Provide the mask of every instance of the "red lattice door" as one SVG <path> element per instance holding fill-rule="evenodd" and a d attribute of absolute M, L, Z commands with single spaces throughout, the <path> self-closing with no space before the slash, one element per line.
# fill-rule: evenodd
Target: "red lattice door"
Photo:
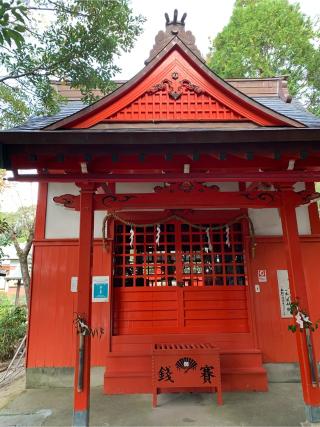
<path fill-rule="evenodd" d="M 218 229 L 219 224 L 200 224 L 193 226 L 176 221 L 153 227 L 132 227 L 119 223 L 115 224 L 115 243 L 113 284 L 115 297 L 114 302 L 114 334 L 187 331 L 215 329 L 219 331 L 244 332 L 248 329 L 245 286 L 246 282 L 242 223 L 232 224 L 227 232 L 226 228 Z"/>

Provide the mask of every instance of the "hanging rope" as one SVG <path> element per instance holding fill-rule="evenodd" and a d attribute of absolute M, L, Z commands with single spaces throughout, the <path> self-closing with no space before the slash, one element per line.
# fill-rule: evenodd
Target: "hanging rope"
<path fill-rule="evenodd" d="M 226 223 L 210 227 L 206 227 L 192 223 L 185 218 L 175 214 L 169 216 L 165 218 L 159 219 L 155 222 L 149 223 L 134 223 L 133 221 L 122 219 L 115 211 L 110 213 L 107 213 L 103 219 L 102 228 L 102 237 L 104 250 L 108 248 L 106 243 L 108 238 L 107 234 L 108 226 L 108 220 L 113 219 L 122 223 L 130 227 L 130 246 L 133 245 L 133 240 L 134 232 L 133 227 L 157 227 L 157 237 L 160 243 L 160 235 L 159 230 L 161 224 L 167 223 L 173 220 L 177 220 L 198 230 L 206 232 L 210 251 L 212 251 L 212 246 L 209 231 L 219 231 L 225 228 L 226 230 L 226 244 L 230 246 L 230 226 L 242 220 L 246 220 L 248 224 L 251 241 L 251 248 L 252 256 L 254 259 L 256 245 L 254 225 L 251 219 L 248 215 L 243 214 Z"/>

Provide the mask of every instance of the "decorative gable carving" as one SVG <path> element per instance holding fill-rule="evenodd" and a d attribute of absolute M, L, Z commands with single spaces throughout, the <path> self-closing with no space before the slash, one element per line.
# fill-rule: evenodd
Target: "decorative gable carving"
<path fill-rule="evenodd" d="M 137 99 L 105 120 L 106 121 L 243 121 L 248 119 L 220 102 L 208 93 L 207 91 L 185 79 L 178 81 L 164 79 L 158 84 L 154 85 L 141 96 Z"/>
<path fill-rule="evenodd" d="M 152 87 L 147 93 L 150 95 L 152 95 L 160 91 L 165 92 L 169 95 L 169 97 L 175 100 L 179 99 L 183 93 L 189 92 L 199 94 L 207 93 L 199 87 L 194 84 L 192 84 L 189 80 L 185 79 L 178 81 L 179 75 L 177 72 L 172 72 L 172 79 L 174 80 L 165 79 L 160 83 Z"/>

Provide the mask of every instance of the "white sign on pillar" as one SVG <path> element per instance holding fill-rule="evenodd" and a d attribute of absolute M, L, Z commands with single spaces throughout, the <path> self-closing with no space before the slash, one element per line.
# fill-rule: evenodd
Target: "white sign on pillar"
<path fill-rule="evenodd" d="M 287 270 L 277 270 L 278 287 L 279 295 L 280 307 L 281 317 L 284 318 L 288 318 L 292 317 L 292 313 L 291 315 L 290 310 L 291 299 L 289 283 L 288 272 Z"/>

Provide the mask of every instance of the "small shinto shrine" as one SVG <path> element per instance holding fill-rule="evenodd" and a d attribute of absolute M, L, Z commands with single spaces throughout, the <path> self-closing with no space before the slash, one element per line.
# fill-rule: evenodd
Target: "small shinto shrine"
<path fill-rule="evenodd" d="M 301 378 L 307 418 L 311 422 L 320 421 L 320 387 L 318 366 L 320 359 L 320 333 L 311 331 L 312 323 L 320 317 L 318 270 L 320 247 L 320 226 L 314 182 L 320 181 L 320 120 L 306 111 L 288 93 L 286 80 L 280 77 L 257 79 L 222 79 L 206 66 L 191 32 L 185 30 L 185 14 L 179 21 L 176 11 L 172 21 L 166 15 L 166 29 L 159 32 L 142 71 L 127 82 L 117 82 L 117 89 L 90 106 L 82 104 L 79 91 L 57 82 L 56 89 L 69 100 L 55 116 L 30 119 L 24 126 L 0 133 L 2 167 L 13 171 L 15 181 L 38 181 L 39 189 L 34 246 L 27 360 L 27 383 L 28 387 L 59 381 L 70 386 L 74 375 L 74 425 L 87 425 L 89 417 L 90 366 L 95 382 L 103 384 L 105 394 L 132 393 L 152 393 L 175 370 L 191 376 L 212 375 L 211 365 L 197 360 L 197 354 L 178 357 L 176 365 L 165 366 L 154 387 L 153 368 L 154 347 L 163 342 L 178 350 L 190 343 L 196 349 L 215 347 L 219 353 L 222 391 L 268 391 L 268 381 L 284 381 L 290 371 L 291 381 Z M 297 325 L 296 334 L 288 330 L 289 325 Z"/>

